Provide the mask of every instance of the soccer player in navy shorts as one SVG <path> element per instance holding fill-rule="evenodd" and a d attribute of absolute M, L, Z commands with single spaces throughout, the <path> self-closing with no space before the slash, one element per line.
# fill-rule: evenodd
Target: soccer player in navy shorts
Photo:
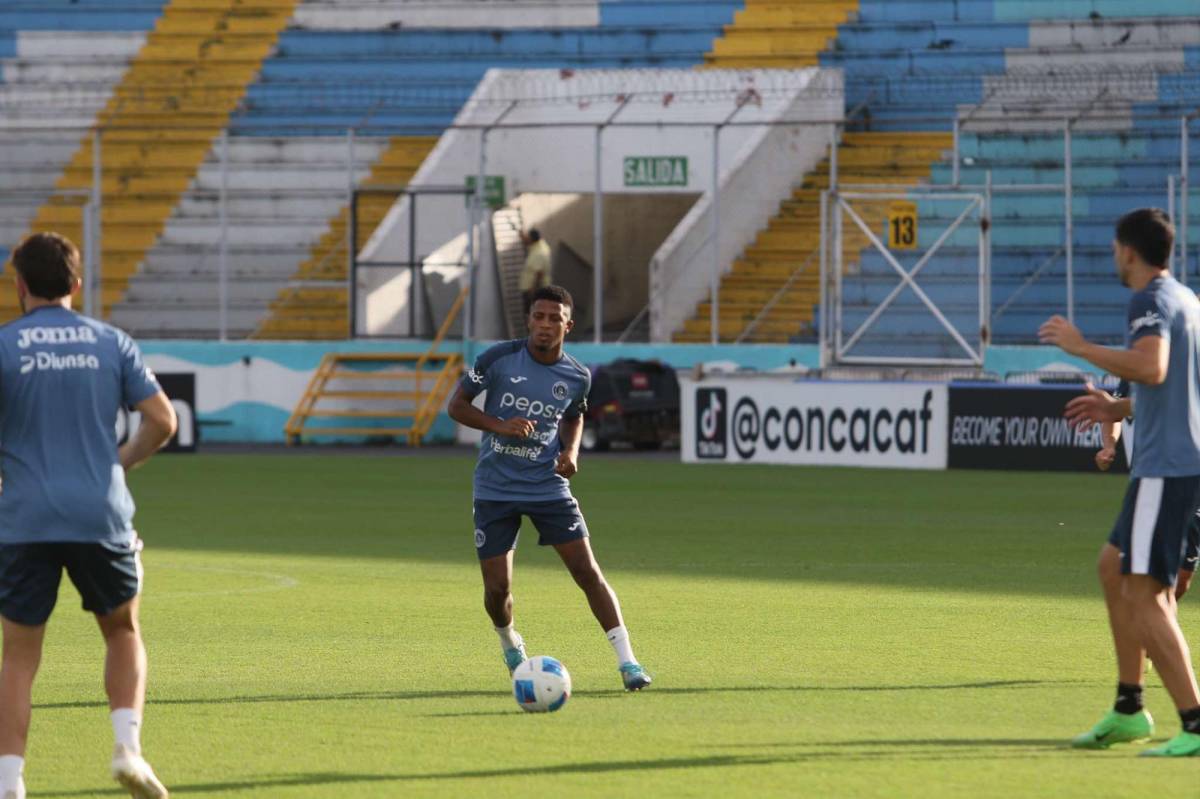
<path fill-rule="evenodd" d="M 474 479 L 474 542 L 482 570 L 485 608 L 493 623 L 510 673 L 528 657 L 523 640 L 514 628 L 511 592 L 513 557 L 523 516 L 538 530 L 538 543 L 554 547 L 589 603 L 614 650 L 625 690 L 638 691 L 650 685 L 652 679 L 634 656 L 616 596 L 602 574 L 591 549 L 587 525 L 568 483 L 578 470 L 579 448 L 591 379 L 589 370 L 563 352 L 564 339 L 574 326 L 572 297 L 564 288 L 549 285 L 534 291 L 528 318 L 529 338 L 497 344 L 480 355 L 449 402 L 449 414 L 456 422 L 484 432 Z M 487 394 L 482 410 L 471 403 L 484 390 Z"/>
<path fill-rule="evenodd" d="M 176 426 L 175 412 L 133 340 L 122 331 L 71 311 L 71 299 L 80 286 L 80 255 L 73 243 L 55 233 L 28 236 L 10 255 L 23 316 L 0 328 L 0 619 L 4 641 L 0 669 L 0 799 L 24 799 L 24 757 L 31 714 L 31 689 L 40 661 L 46 623 L 53 610 L 64 569 L 81 596 L 83 609 L 95 615 L 107 649 L 104 674 L 115 738 L 111 775 L 137 799 L 158 799 L 169 795 L 141 754 L 140 729 L 145 690 L 146 655 L 139 631 L 138 600 L 142 584 L 141 543 L 132 525 L 134 505 L 125 481 L 126 472 L 147 459 L 173 436 Z M 115 427 L 121 406 L 137 408 L 142 420 L 135 434 L 118 449 Z"/>
<path fill-rule="evenodd" d="M 1135 410 L 1138 423 L 1125 502 L 1099 558 L 1098 570 L 1106 601 L 1118 667 L 1117 697 L 1113 708 L 1093 728 L 1073 739 L 1075 748 L 1106 748 L 1115 743 L 1144 741 L 1154 734 L 1154 723 L 1142 704 L 1146 655 L 1150 656 L 1179 713 L 1182 731 L 1163 745 L 1144 751 L 1143 755 L 1171 757 L 1200 756 L 1200 697 L 1187 643 L 1178 624 L 1173 588 L 1183 559 L 1187 531 L 1200 505 L 1200 299 L 1171 276 L 1167 266 L 1174 239 L 1174 229 L 1162 210 L 1145 208 L 1130 212 L 1117 221 L 1113 249 L 1119 280 L 1134 292 L 1128 305 L 1126 347 L 1118 350 L 1089 343 L 1075 326 L 1060 316 L 1051 317 L 1039 330 L 1039 339 L 1133 384 L 1132 403 L 1088 394 L 1075 407 L 1074 416 L 1108 424 Z"/>
<path fill-rule="evenodd" d="M 1102 448 L 1096 453 L 1095 461 L 1100 471 L 1107 471 L 1117 459 L 1117 446 L 1124 440 L 1125 449 L 1131 456 L 1133 444 L 1132 427 L 1127 432 L 1122 420 L 1128 419 L 1132 421 L 1132 405 L 1127 410 L 1121 409 L 1122 414 L 1121 420 L 1100 425 L 1102 438 Z M 1180 601 L 1187 592 L 1200 559 L 1200 515 L 1193 517 L 1189 525 L 1184 552 L 1174 590 L 1175 599 Z M 1085 430 L 1093 422 L 1080 414 L 1097 401 L 1124 400 L 1127 406 L 1130 402 L 1131 389 L 1127 381 L 1122 381 L 1116 391 L 1110 395 L 1088 383 L 1084 394 L 1070 401 L 1066 409 L 1067 417 L 1078 422 L 1077 427 Z"/>

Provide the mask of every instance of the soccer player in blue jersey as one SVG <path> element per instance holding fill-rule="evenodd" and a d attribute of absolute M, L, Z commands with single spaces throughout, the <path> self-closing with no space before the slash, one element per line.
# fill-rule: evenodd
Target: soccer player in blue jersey
<path fill-rule="evenodd" d="M 64 568 L 82 597 L 83 609 L 95 615 L 107 648 L 104 674 L 116 744 L 111 765 L 112 776 L 138 799 L 157 799 L 169 795 L 141 754 L 139 733 L 145 692 L 146 656 L 139 629 L 138 602 L 142 582 L 141 543 L 132 526 L 134 507 L 124 475 L 153 454 L 175 433 L 176 413 L 131 338 L 115 328 L 71 311 L 71 298 L 80 286 L 79 252 L 69 240 L 50 232 L 28 236 L 10 255 L 23 317 L 0 328 L 0 619 L 4 643 L 0 665 L 0 799 L 24 799 L 24 756 L 31 713 L 31 689 L 40 661 L 46 622 L 53 610 Z M 115 427 L 121 406 L 135 407 L 141 414 L 141 424 L 129 441 L 118 449 Z"/>
<path fill-rule="evenodd" d="M 588 528 L 568 483 L 578 470 L 579 448 L 591 379 L 589 370 L 563 352 L 564 339 L 574 326 L 572 297 L 564 288 L 549 285 L 534 291 L 528 318 L 529 338 L 495 345 L 480 355 L 449 402 L 449 415 L 459 423 L 485 432 L 474 479 L 475 544 L 482 571 L 485 608 L 498 633 L 509 673 L 527 658 L 524 641 L 514 628 L 511 592 L 513 556 L 523 515 L 538 529 L 539 544 L 553 546 L 582 591 L 614 650 L 625 689 L 633 692 L 649 686 L 652 679 L 635 658 L 616 596 L 602 574 L 590 547 Z M 484 390 L 488 393 L 482 411 L 471 403 Z"/>
<path fill-rule="evenodd" d="M 1153 722 L 1143 705 L 1145 658 L 1149 654 L 1180 715 L 1182 731 L 1163 745 L 1144 751 L 1143 755 L 1173 757 L 1200 755 L 1200 697 L 1188 647 L 1177 621 L 1172 590 L 1181 564 L 1188 528 L 1200 505 L 1200 299 L 1172 277 L 1166 267 L 1175 235 L 1170 221 L 1160 209 L 1139 209 L 1123 216 L 1116 225 L 1114 257 L 1121 282 L 1135 291 L 1129 303 L 1126 349 L 1107 348 L 1086 341 L 1078 329 L 1063 317 L 1053 316 L 1039 330 L 1040 339 L 1133 384 L 1132 404 L 1138 417 L 1130 480 L 1123 507 L 1099 559 L 1098 569 L 1106 600 L 1118 667 L 1117 699 L 1112 710 L 1097 724 L 1071 742 L 1078 748 L 1106 748 L 1115 743 L 1145 741 L 1154 734 Z M 1090 418 L 1107 424 L 1122 418 L 1122 400 L 1100 403 Z"/>

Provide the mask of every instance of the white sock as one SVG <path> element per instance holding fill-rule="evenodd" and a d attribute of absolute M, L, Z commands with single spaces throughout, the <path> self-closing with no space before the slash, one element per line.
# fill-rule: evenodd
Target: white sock
<path fill-rule="evenodd" d="M 618 666 L 628 663 L 638 663 L 634 655 L 627 630 L 624 626 L 619 626 L 606 632 L 607 638 L 614 650 L 618 662 Z"/>
<path fill-rule="evenodd" d="M 13 791 L 20 797 L 24 797 L 24 788 L 22 776 L 24 763 L 24 758 L 16 755 L 2 755 L 0 759 L 0 792 Z"/>
<path fill-rule="evenodd" d="M 510 623 L 507 627 L 497 627 L 495 628 L 501 643 L 502 650 L 519 648 L 523 644 L 523 640 L 520 635 L 516 632 L 514 624 Z"/>
<path fill-rule="evenodd" d="M 116 744 L 124 746 L 134 754 L 140 754 L 141 750 L 140 743 L 140 731 L 141 719 L 135 710 L 128 708 L 119 708 L 111 712 L 111 718 Z"/>

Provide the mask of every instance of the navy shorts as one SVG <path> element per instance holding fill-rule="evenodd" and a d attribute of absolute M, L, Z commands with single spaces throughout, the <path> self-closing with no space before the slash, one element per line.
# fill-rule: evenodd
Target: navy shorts
<path fill-rule="evenodd" d="M 535 502 L 476 500 L 474 504 L 475 544 L 479 559 L 483 560 L 503 555 L 516 547 L 522 516 L 527 516 L 539 533 L 539 545 L 558 545 L 588 537 L 588 529 L 577 502 L 573 497 L 559 500 Z"/>
<path fill-rule="evenodd" d="M 56 542 L 0 545 L 0 615 L 14 623 L 38 627 L 46 622 L 55 606 L 62 573 L 64 568 L 81 596 L 83 610 L 99 615 L 111 613 L 140 593 L 142 580 L 140 553 L 143 543 L 136 538 L 129 544 Z"/>
<path fill-rule="evenodd" d="M 1122 574 L 1149 575 L 1165 586 L 1174 586 L 1178 572 L 1186 563 L 1185 557 L 1194 556 L 1200 530 L 1195 530 L 1197 509 L 1200 505 L 1200 476 L 1134 478 L 1130 482 L 1122 507 L 1108 541 L 1120 550 Z"/>

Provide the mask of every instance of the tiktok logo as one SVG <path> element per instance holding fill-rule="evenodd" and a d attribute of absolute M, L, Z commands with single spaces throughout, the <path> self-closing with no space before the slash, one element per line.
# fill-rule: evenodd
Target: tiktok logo
<path fill-rule="evenodd" d="M 727 397 L 725 389 L 706 389 L 697 389 L 696 398 L 696 454 L 698 458 L 709 459 L 725 459 L 727 447 Z"/>

